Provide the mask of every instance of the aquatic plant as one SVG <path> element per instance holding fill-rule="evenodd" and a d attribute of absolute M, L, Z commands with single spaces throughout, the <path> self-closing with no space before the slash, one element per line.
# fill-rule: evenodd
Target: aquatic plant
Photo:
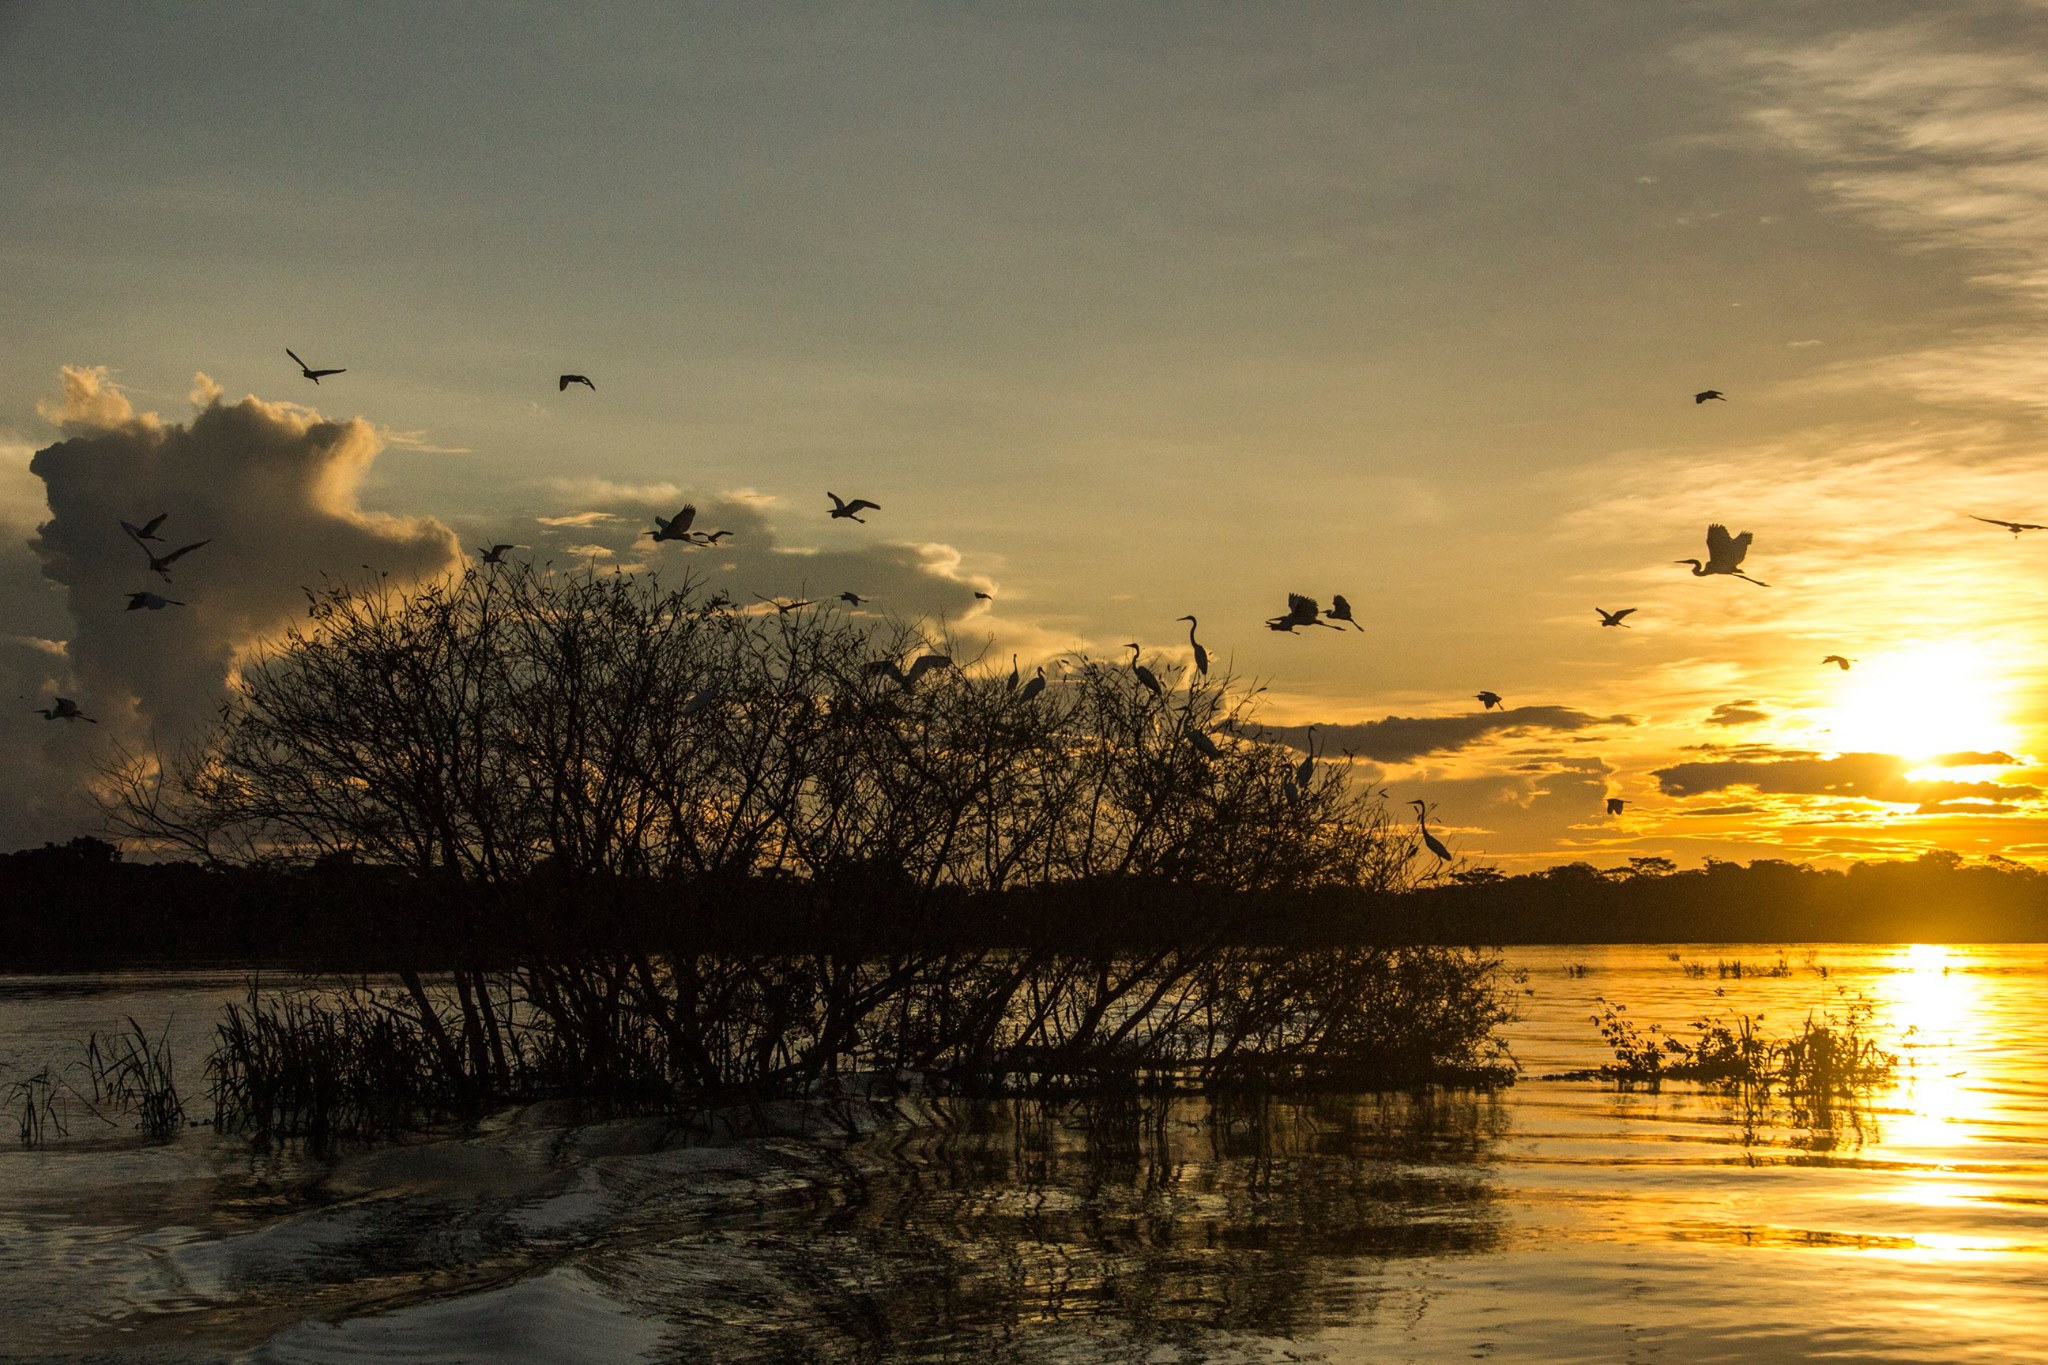
<path fill-rule="evenodd" d="M 1779 1087 L 1788 1095 L 1810 1099 L 1847 1095 L 1889 1081 L 1896 1068 L 1897 1056 L 1880 1048 L 1871 1034 L 1872 1007 L 1859 997 L 1848 1001 L 1841 1014 L 1808 1015 L 1794 1034 L 1774 1038 L 1763 1032 L 1763 1013 L 1699 1017 L 1692 1022 L 1690 1037 L 1673 1036 L 1657 1025 L 1641 1027 L 1626 1017 L 1626 1006 L 1603 1001 L 1604 1012 L 1590 1017 L 1615 1055 L 1615 1061 L 1590 1073 L 1626 1086 L 1656 1087 L 1666 1080 L 1687 1080 L 1732 1087 L 1762 1088 Z"/>
<path fill-rule="evenodd" d="M 120 1114 L 134 1116 L 141 1131 L 154 1141 L 166 1141 L 184 1127 L 186 1110 L 176 1084 L 174 1063 L 168 1043 L 168 1028 L 154 1040 L 132 1015 L 125 1031 L 104 1035 L 95 1031 L 86 1039 L 84 1065 L 91 1091 L 91 1103 L 96 1113 L 109 1108 Z"/>
<path fill-rule="evenodd" d="M 34 1072 L 10 1083 L 7 1092 L 8 1108 L 18 1107 L 18 1140 L 23 1147 L 33 1147 L 43 1144 L 47 1131 L 54 1130 L 59 1137 L 68 1133 L 58 1101 L 58 1092 L 63 1083 L 57 1071 L 48 1064 Z"/>

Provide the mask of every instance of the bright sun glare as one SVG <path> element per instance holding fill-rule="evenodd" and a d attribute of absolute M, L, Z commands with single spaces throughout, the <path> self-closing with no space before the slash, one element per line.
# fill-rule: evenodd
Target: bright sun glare
<path fill-rule="evenodd" d="M 1859 661 L 1841 680 L 1841 690 L 1823 715 L 1831 748 L 1839 752 L 1883 752 L 1923 760 L 1945 753 L 2008 749 L 2017 739 L 2006 714 L 2005 683 L 1985 653 L 1971 644 L 1952 642 Z"/>

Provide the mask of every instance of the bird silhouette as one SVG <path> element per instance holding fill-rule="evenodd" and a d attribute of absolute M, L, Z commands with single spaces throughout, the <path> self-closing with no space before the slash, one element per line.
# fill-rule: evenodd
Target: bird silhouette
<path fill-rule="evenodd" d="M 1843 671 L 1848 671 L 1853 661 L 1843 656 L 1830 654 L 1821 660 L 1822 664 L 1834 663 Z"/>
<path fill-rule="evenodd" d="M 168 513 L 160 513 L 140 527 L 123 520 L 119 523 L 124 531 L 139 543 L 151 540 L 161 540 L 155 533 L 167 518 Z"/>
<path fill-rule="evenodd" d="M 162 555 L 156 555 L 143 546 L 145 554 L 149 556 L 149 569 L 155 572 L 166 582 L 171 581 L 168 570 L 170 565 L 183 556 L 210 543 L 210 539 L 189 544 Z"/>
<path fill-rule="evenodd" d="M 1697 405 L 1712 400 L 1726 401 L 1725 394 L 1718 390 L 1710 389 L 1694 394 L 1694 400 Z"/>
<path fill-rule="evenodd" d="M 656 529 L 644 532 L 644 536 L 650 536 L 658 542 L 668 541 L 689 541 L 688 531 L 697 511 L 693 504 L 685 504 L 671 520 L 655 516 Z"/>
<path fill-rule="evenodd" d="M 1609 797 L 1605 802 L 1606 814 L 1610 816 L 1618 816 L 1622 814 L 1625 807 L 1628 803 L 1625 799 Z"/>
<path fill-rule="evenodd" d="M 1351 606 L 1343 595 L 1337 594 L 1332 597 L 1332 606 L 1321 614 L 1333 620 L 1349 623 L 1356 629 L 1362 632 L 1363 628 L 1353 617 Z"/>
<path fill-rule="evenodd" d="M 1749 577 L 1740 567 L 1751 545 L 1753 533 L 1747 531 L 1732 537 L 1724 526 L 1716 522 L 1707 528 L 1708 559 L 1704 564 L 1696 559 L 1681 559 L 1673 562 L 1692 565 L 1692 576 L 1725 575 L 1737 577 L 1760 586 L 1771 585 Z"/>
<path fill-rule="evenodd" d="M 558 381 L 558 392 L 563 392 L 572 383 L 582 384 L 595 393 L 595 385 L 588 377 L 580 374 L 561 374 Z"/>
<path fill-rule="evenodd" d="M 989 601 L 994 601 L 993 595 L 987 592 L 976 590 L 973 595 L 976 600 Z"/>
<path fill-rule="evenodd" d="M 882 510 L 879 505 L 865 499 L 857 498 L 849 502 L 843 500 L 835 493 L 828 491 L 828 496 L 835 505 L 828 515 L 833 519 L 851 519 L 865 524 L 865 519 L 855 515 L 862 510 Z"/>
<path fill-rule="evenodd" d="M 839 599 L 854 607 L 858 607 L 872 599 L 864 598 L 852 591 L 846 591 L 838 595 Z"/>
<path fill-rule="evenodd" d="M 868 676 L 884 676 L 893 679 L 904 692 L 910 692 L 922 676 L 936 669 L 954 667 L 954 662 L 950 656 L 938 654 L 925 654 L 913 661 L 907 670 L 901 668 L 894 659 L 886 659 L 869 662 L 863 667 Z"/>
<path fill-rule="evenodd" d="M 1211 736 L 1193 725 L 1188 725 L 1185 730 L 1187 740 L 1203 757 L 1212 759 L 1220 757 L 1222 752 Z"/>
<path fill-rule="evenodd" d="M 1638 609 L 1630 608 L 1611 612 L 1596 607 L 1596 612 L 1601 618 L 1601 626 L 1606 627 L 1614 627 L 1629 628 L 1623 618 L 1633 613 Z"/>
<path fill-rule="evenodd" d="M 1133 651 L 1132 671 L 1136 680 L 1156 697 L 1163 697 L 1163 689 L 1155 674 L 1140 662 L 1142 652 L 1137 642 L 1130 642 L 1125 646 Z"/>
<path fill-rule="evenodd" d="M 1422 840 L 1426 848 L 1442 862 L 1451 862 L 1451 854 L 1445 845 L 1428 831 L 1426 824 L 1426 809 L 1422 801 L 1416 800 L 1409 802 L 1417 811 Z"/>
<path fill-rule="evenodd" d="M 47 720 L 83 720 L 89 723 L 99 723 L 96 719 L 85 715 L 72 699 L 60 696 L 54 699 L 55 705 L 51 708 L 37 708 L 38 712 Z"/>
<path fill-rule="evenodd" d="M 1305 754 L 1289 775 L 1299 792 L 1306 792 L 1309 788 L 1314 774 L 1316 758 L 1314 744 L 1314 732 L 1320 724 L 1311 724 L 1306 732 L 1305 741 Z"/>
<path fill-rule="evenodd" d="M 801 599 L 785 603 L 778 599 L 755 594 L 758 600 L 768 604 L 774 606 L 780 615 L 786 615 L 791 612 L 815 604 L 809 600 Z"/>
<path fill-rule="evenodd" d="M 1497 709 L 1502 708 L 1502 698 L 1497 694 L 1491 691 L 1482 691 L 1474 696 L 1481 702 L 1483 710 Z"/>
<path fill-rule="evenodd" d="M 2024 523 L 1981 517 L 1974 514 L 1965 514 L 1976 520 L 2008 529 L 2017 538 L 2022 531 L 2048 529 L 2047 525 Z"/>
<path fill-rule="evenodd" d="M 733 531 L 722 529 L 714 532 L 691 532 L 685 537 L 692 545 L 704 547 L 716 547 L 725 538 L 731 536 Z"/>
<path fill-rule="evenodd" d="M 185 602 L 160 596 L 152 592 L 142 591 L 128 594 L 128 604 L 126 610 L 131 611 L 141 609 L 160 610 L 166 606 L 173 605 L 184 606 Z"/>
<path fill-rule="evenodd" d="M 1196 674 L 1201 677 L 1206 677 L 1209 665 L 1208 651 L 1194 638 L 1198 623 L 1196 617 L 1191 614 L 1175 619 L 1187 621 L 1190 625 L 1190 643 L 1193 653 Z"/>
<path fill-rule="evenodd" d="M 346 369 L 322 369 L 316 370 L 310 367 L 287 346 L 287 354 L 300 366 L 303 377 L 312 381 L 317 385 L 322 377 L 338 374 L 345 373 Z"/>
<path fill-rule="evenodd" d="M 1025 682 L 1016 695 L 1019 702 L 1029 702 L 1041 693 L 1047 684 L 1043 667 L 1039 666 L 1033 678 Z"/>
<path fill-rule="evenodd" d="M 481 558 L 481 563 L 497 565 L 505 563 L 503 556 L 505 551 L 519 546 L 501 543 L 485 547 L 478 547 Z"/>
<path fill-rule="evenodd" d="M 1289 593 L 1287 597 L 1288 611 L 1284 615 L 1269 619 L 1265 622 L 1270 629 L 1292 633 L 1297 626 L 1320 626 L 1334 630 L 1339 628 L 1320 618 L 1319 603 L 1314 599 L 1298 593 Z"/>

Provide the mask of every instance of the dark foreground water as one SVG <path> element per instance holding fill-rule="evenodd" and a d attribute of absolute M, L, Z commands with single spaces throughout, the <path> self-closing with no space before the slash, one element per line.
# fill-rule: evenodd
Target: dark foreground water
<path fill-rule="evenodd" d="M 2048 1358 L 2048 947 L 1821 947 L 1516 949 L 1528 977 L 1513 1046 L 1528 1074 L 1501 1096 L 1345 1097 L 1224 1113 L 1194 1101 L 1128 1111 L 922 1105 L 848 1133 L 826 1112 L 775 1111 L 787 1136 L 709 1139 L 646 1120 L 574 1125 L 528 1110 L 469 1134 L 309 1160 L 197 1131 L 158 1147 L 75 1114 L 67 1138 L 17 1149 L 9 1085 L 128 1015 L 170 1031 L 187 1093 L 203 1092 L 198 1066 L 217 1004 L 243 991 L 239 976 L 0 979 L 0 1353 L 9 1358 L 309 1361 L 992 1360 L 2040 1361 Z M 1815 1113 L 1753 1106 L 1681 1085 L 1649 1095 L 1543 1076 L 1608 1060 L 1589 1016 L 1604 995 L 1644 1023 L 1760 1009 L 1774 1032 L 1844 1000 L 1862 992 L 1903 1063 L 1897 1084 L 1857 1106 Z M 1721 978 L 1718 959 L 1773 965 L 1783 954 L 1788 976 Z"/>

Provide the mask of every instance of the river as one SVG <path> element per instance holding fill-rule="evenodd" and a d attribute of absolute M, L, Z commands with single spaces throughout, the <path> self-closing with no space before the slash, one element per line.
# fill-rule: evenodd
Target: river
<path fill-rule="evenodd" d="M 1123 1108 L 913 1103 L 897 1114 L 773 1108 L 746 1137 L 643 1119 L 574 1124 L 542 1107 L 502 1116 L 472 1131 L 313 1157 L 195 1129 L 163 1145 L 77 1112 L 39 1147 L 16 1146 L 17 1082 L 131 1017 L 170 1039 L 182 1090 L 204 1110 L 201 1060 L 218 1005 L 245 992 L 239 973 L 0 979 L 0 1357 L 49 1360 L 454 1361 L 782 1360 L 1175 1361 L 2041 1361 L 2048 1338 L 2048 945 L 1635 945 L 1512 949 L 1522 1016 L 1508 1034 L 1524 1076 L 1498 1095 L 1345 1096 L 1217 1110 L 1196 1099 Z M 1871 1003 L 1880 1040 L 1901 1056 L 1895 1084 L 1815 1113 L 1676 1084 L 1651 1093 L 1553 1076 L 1609 1060 L 1591 1016 L 1614 1000 L 1641 1024 L 1747 1011 L 1776 1033 L 1861 995 Z"/>

